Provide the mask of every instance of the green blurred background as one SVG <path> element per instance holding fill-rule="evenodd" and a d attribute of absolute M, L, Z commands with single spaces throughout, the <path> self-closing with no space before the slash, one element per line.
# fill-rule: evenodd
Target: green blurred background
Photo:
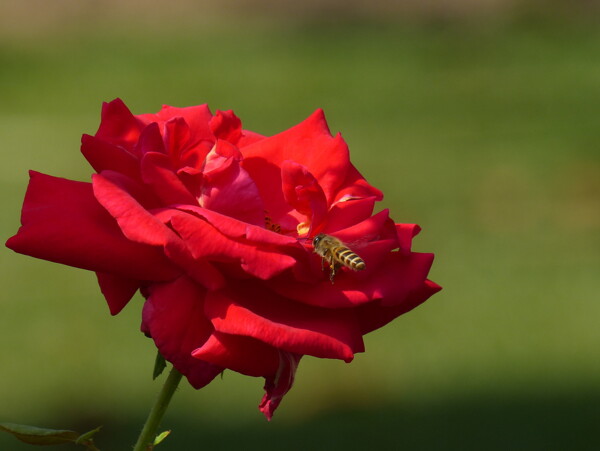
<path fill-rule="evenodd" d="M 0 3 L 0 142 L 4 162 L 0 168 L 0 194 L 4 213 L 0 231 L 4 240 L 16 232 L 29 169 L 87 182 L 92 171 L 78 151 L 80 134 L 96 132 L 101 103 L 120 96 L 135 114 L 157 111 L 162 104 L 185 106 L 208 102 L 212 109 L 234 109 L 248 129 L 271 135 L 294 125 L 322 106 L 333 132 L 341 131 L 350 146 L 353 161 L 370 182 L 387 193 L 381 208 L 389 207 L 396 222 L 419 223 L 423 228 L 414 249 L 437 253 L 430 277 L 445 289 L 418 309 L 366 337 L 367 352 L 350 364 L 309 358 L 302 360 L 294 386 L 269 424 L 257 410 L 263 381 L 228 372 L 200 392 L 181 384 L 162 426 L 175 431 L 159 449 L 481 449 L 600 449 L 600 298 L 597 291 L 600 263 L 600 37 L 598 3 L 512 1 L 394 2 L 258 2 L 251 8 L 244 2 L 69 1 L 25 1 Z M 20 256 L 2 247 L 0 251 L 0 420 L 85 431 L 104 424 L 96 442 L 103 451 L 129 449 L 161 384 L 149 378 L 156 350 L 139 331 L 141 301 L 139 297 L 117 317 L 111 318 L 92 273 Z M 0 436 L 0 450 L 31 449 L 5 434 Z"/>

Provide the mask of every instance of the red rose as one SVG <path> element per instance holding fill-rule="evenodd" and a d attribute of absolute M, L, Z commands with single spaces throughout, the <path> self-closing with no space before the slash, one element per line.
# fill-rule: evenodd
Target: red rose
<path fill-rule="evenodd" d="M 6 244 L 13 250 L 31 256 L 95 271 L 112 315 L 119 313 L 139 288 L 145 297 L 141 330 L 152 338 L 160 352 L 198 389 L 226 368 L 251 376 L 264 376 L 266 393 L 259 409 L 269 418 L 292 384 L 299 359 L 304 355 L 352 361 L 354 353 L 364 351 L 362 336 L 422 303 L 441 288 L 426 278 L 434 255 L 411 252 L 411 239 L 420 231 L 417 225 L 395 224 L 384 210 L 372 216 L 374 204 L 383 194 L 367 183 L 350 162 L 348 148 L 340 135 L 332 137 L 320 109 L 299 125 L 270 138 L 242 129 L 240 120 L 230 111 L 211 113 L 206 105 L 186 108 L 165 107 L 157 114 L 133 115 L 119 99 L 103 106 L 101 124 L 95 136 L 83 135 L 81 152 L 96 171 L 89 184 L 32 172 L 22 211 L 22 228 Z M 332 235 L 348 245 L 367 265 L 362 272 L 339 268 L 333 284 L 311 242 L 314 236 L 321 233 Z"/>

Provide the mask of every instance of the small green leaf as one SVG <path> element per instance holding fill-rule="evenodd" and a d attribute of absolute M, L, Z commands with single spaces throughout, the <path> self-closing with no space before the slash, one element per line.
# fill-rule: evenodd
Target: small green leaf
<path fill-rule="evenodd" d="M 76 439 L 75 443 L 78 444 L 84 443 L 86 441 L 92 439 L 93 435 L 94 435 L 103 427 L 101 426 L 98 427 L 81 435 Z"/>
<path fill-rule="evenodd" d="M 159 434 L 155 439 L 153 445 L 156 446 L 162 442 L 171 432 L 171 430 L 167 430 Z"/>
<path fill-rule="evenodd" d="M 157 352 L 153 373 L 153 380 L 160 376 L 166 367 L 166 362 L 164 358 L 160 353 L 161 352 Z"/>
<path fill-rule="evenodd" d="M 0 429 L 12 434 L 19 440 L 29 444 L 38 445 L 54 445 L 75 442 L 79 435 L 76 431 L 64 430 L 47 429 L 26 425 L 7 423 L 0 423 Z"/>

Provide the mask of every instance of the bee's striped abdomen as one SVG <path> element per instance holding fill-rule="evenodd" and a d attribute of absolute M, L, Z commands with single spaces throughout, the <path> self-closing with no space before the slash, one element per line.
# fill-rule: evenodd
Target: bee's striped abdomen
<path fill-rule="evenodd" d="M 334 255 L 335 253 L 336 260 L 343 264 L 343 265 L 356 271 L 364 270 L 366 266 L 364 261 L 355 253 L 349 249 L 345 247 L 339 247 L 333 250 Z"/>
<path fill-rule="evenodd" d="M 272 231 L 277 233 L 281 233 L 281 228 L 279 224 L 274 223 L 271 217 L 268 212 L 269 211 L 264 210 L 265 218 L 265 228 Z"/>

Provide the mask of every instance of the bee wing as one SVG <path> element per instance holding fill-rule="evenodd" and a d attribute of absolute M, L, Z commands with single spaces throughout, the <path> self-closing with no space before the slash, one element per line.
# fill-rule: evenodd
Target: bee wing
<path fill-rule="evenodd" d="M 355 251 L 365 247 L 370 241 L 366 237 L 362 237 L 355 240 L 349 241 L 348 242 L 344 241 L 344 244 L 351 249 Z"/>

